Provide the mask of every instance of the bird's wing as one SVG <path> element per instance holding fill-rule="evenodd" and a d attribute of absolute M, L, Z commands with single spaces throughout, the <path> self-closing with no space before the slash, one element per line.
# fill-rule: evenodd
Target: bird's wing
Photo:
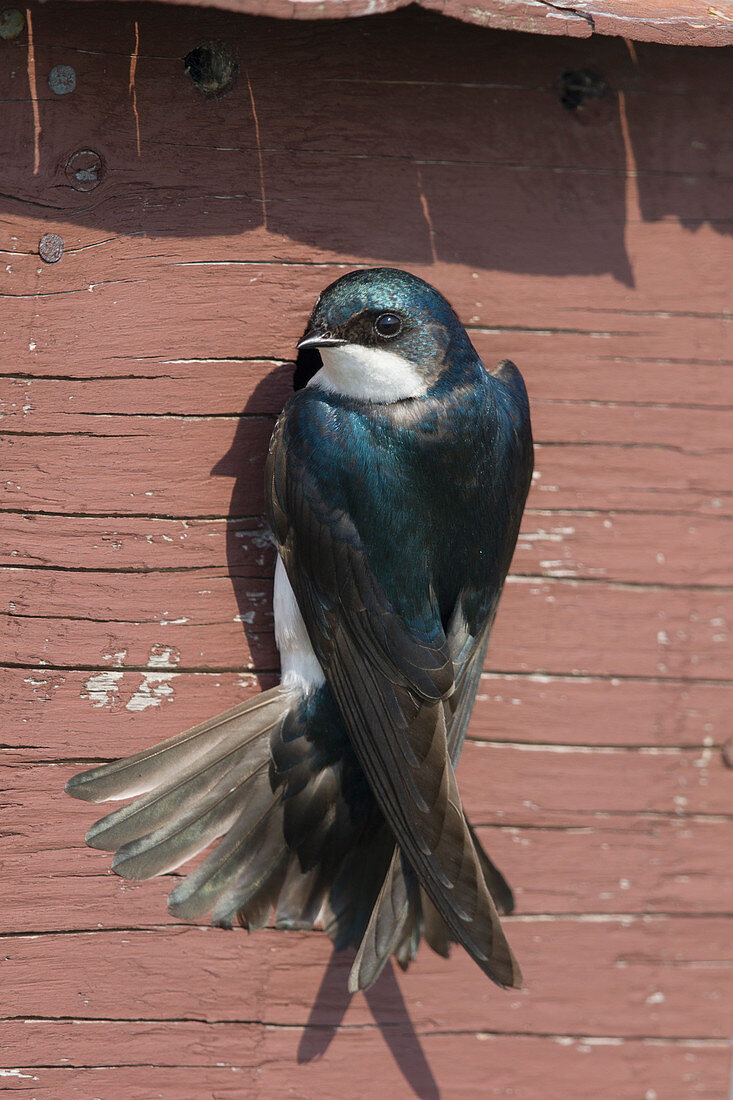
<path fill-rule="evenodd" d="M 472 641 L 467 658 L 457 670 L 455 693 L 444 703 L 449 716 L 448 748 L 453 766 L 457 764 L 465 737 L 485 660 L 494 614 L 491 613 L 479 637 Z M 467 822 L 486 883 L 493 901 L 500 913 L 509 915 L 514 909 L 514 899 L 512 891 L 504 876 L 485 851 L 471 824 Z"/>
<path fill-rule="evenodd" d="M 384 882 L 350 972 L 349 989 L 354 992 L 372 985 L 405 936 L 410 909 L 409 879 L 410 871 L 405 867 L 400 848 L 396 847 Z M 451 762 L 455 768 L 460 754 L 485 658 L 492 622 L 490 618 L 478 639 L 472 639 L 456 654 L 454 645 L 455 691 L 444 703 L 448 726 L 447 747 Z M 514 898 L 507 881 L 483 848 L 471 824 L 467 823 L 490 895 L 499 913 L 508 914 L 514 910 Z M 431 947 L 440 954 L 448 955 L 450 939 L 445 923 L 430 902 L 422 896 L 423 934 Z"/>
<path fill-rule="evenodd" d="M 408 617 L 400 613 L 373 572 L 362 539 L 347 510 L 321 484 L 313 455 L 301 449 L 289 431 L 287 413 L 276 426 L 268 462 L 267 492 L 270 523 L 312 643 L 333 692 L 361 766 L 402 851 L 451 932 L 492 979 L 503 986 L 519 986 L 520 971 L 504 936 L 463 811 L 448 747 L 444 701 L 455 690 L 454 665 L 433 592 L 426 583 L 423 604 Z"/>

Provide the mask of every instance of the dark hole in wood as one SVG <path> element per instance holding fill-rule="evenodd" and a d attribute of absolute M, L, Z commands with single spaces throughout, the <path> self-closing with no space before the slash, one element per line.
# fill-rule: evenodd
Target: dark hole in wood
<path fill-rule="evenodd" d="M 589 105 L 602 99 L 607 95 L 610 88 L 603 77 L 589 69 L 565 71 L 559 80 L 559 91 L 560 101 L 567 110 L 575 112 L 584 109 Z"/>
<path fill-rule="evenodd" d="M 236 51 L 223 41 L 206 41 L 192 50 L 184 57 L 184 69 L 198 89 L 208 98 L 215 98 L 230 92 L 235 84 L 239 66 Z"/>

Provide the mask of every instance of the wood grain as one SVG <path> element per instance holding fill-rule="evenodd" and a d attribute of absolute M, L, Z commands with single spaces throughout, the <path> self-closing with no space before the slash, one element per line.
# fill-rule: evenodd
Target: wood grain
<path fill-rule="evenodd" d="M 628 914 L 693 915 L 703 918 L 712 913 L 729 918 L 733 912 L 733 892 L 724 871 L 731 829 L 730 818 L 653 811 L 646 814 L 626 814 L 567 810 L 554 815 L 552 827 L 530 824 L 536 813 L 515 813 L 519 824 L 487 825 L 478 829 L 482 841 L 500 867 L 510 869 L 519 916 Z M 57 809 L 54 790 L 28 794 L 28 809 L 14 821 L 17 838 L 12 855 L 2 861 L 5 887 L 4 932 L 36 934 L 76 930 L 119 929 L 121 921 L 133 927 L 176 926 L 179 922 L 168 915 L 164 899 L 177 880 L 173 875 L 147 884 L 129 884 L 109 873 L 109 856 L 81 847 L 76 830 L 80 819 Z M 40 833 L 34 816 L 44 804 L 54 806 L 53 829 Z M 83 815 L 90 823 L 102 809 Z M 512 820 L 511 808 L 504 819 Z"/>
<path fill-rule="evenodd" d="M 274 669 L 278 665 L 272 629 L 271 579 L 228 576 L 225 570 L 193 570 L 180 573 L 106 573 L 9 568 L 5 572 L 6 597 L 0 609 L 5 626 L 0 644 L 0 660 L 8 664 L 136 668 L 198 670 Z M 554 578 L 513 577 L 507 585 L 489 650 L 488 668 L 509 672 L 543 671 L 554 674 L 726 679 L 731 659 L 731 637 L 726 630 L 727 592 L 723 589 L 629 586 Z M 585 629 L 589 617 L 600 624 L 595 635 Z"/>
<path fill-rule="evenodd" d="M 46 667 L 0 668 L 0 693 L 12 717 L 3 730 L 3 747 L 19 761 L 96 757 L 102 744 L 117 754 L 130 754 L 212 716 L 274 683 L 275 674 L 238 672 L 188 673 L 157 667 L 134 670 L 119 665 L 114 652 L 92 669 Z M 719 748 L 726 736 L 733 698 L 733 688 L 729 682 L 713 683 L 682 678 L 625 678 L 485 672 L 471 722 L 470 736 L 476 740 L 551 745 Z"/>
<path fill-rule="evenodd" d="M 340 1096 L 431 1097 L 510 1095 L 528 1100 L 685 1100 L 726 1095 L 729 1070 L 732 772 L 722 763 L 731 710 L 731 380 L 730 51 L 649 45 L 640 38 L 723 43 L 733 37 L 721 13 L 666 1 L 634 11 L 611 0 L 581 0 L 571 9 L 515 0 L 505 5 L 441 5 L 462 19 L 555 33 L 539 36 L 493 31 L 413 9 L 359 19 L 275 19 L 183 6 L 30 4 L 27 32 L 2 43 L 0 246 L 0 558 L 3 923 L 0 974 L 4 1087 L 41 1097 Z M 85 848 L 82 833 L 101 811 L 65 797 L 63 781 L 85 763 L 137 751 L 272 685 L 277 674 L 270 608 L 273 556 L 262 521 L 262 466 L 272 423 L 290 392 L 295 345 L 319 290 L 352 266 L 406 266 L 448 294 L 487 365 L 511 356 L 527 378 L 537 442 L 537 471 L 459 772 L 462 794 L 485 844 L 514 885 L 518 911 L 508 924 L 528 985 L 511 997 L 488 985 L 460 952 L 446 962 L 423 950 L 416 968 L 347 1003 L 347 957 L 331 959 L 325 936 L 266 932 L 251 936 L 172 921 L 164 905 L 173 877 L 132 885 L 111 874 L 107 855 Z M 207 100 L 186 75 L 182 59 L 196 44 L 224 40 L 239 56 L 239 78 L 227 95 Z M 595 72 L 607 94 L 572 111 L 560 103 L 564 73 Z M 77 150 L 95 150 L 102 165 L 91 191 L 79 190 L 68 161 Z M 59 63 L 75 68 L 75 91 L 57 96 L 48 74 Z M 41 262 L 38 242 L 49 231 L 65 241 L 58 263 Z M 360 14 L 362 0 L 347 0 L 338 15 Z M 288 0 L 276 0 L 268 14 L 293 14 Z"/>
<path fill-rule="evenodd" d="M 530 508 L 525 513 L 513 566 L 514 575 L 565 577 L 652 585 L 726 587 L 733 583 L 733 566 L 727 551 L 730 524 L 717 515 L 609 512 L 585 512 Z M 273 568 L 273 552 L 262 517 L 235 518 L 213 517 L 209 519 L 73 515 L 9 512 L 0 515 L 0 566 L 143 572 L 227 567 L 240 576 L 270 576 Z"/>
<path fill-rule="evenodd" d="M 327 1053 L 327 1073 L 322 1058 L 332 1031 L 328 1027 L 278 1028 L 243 1023 L 79 1021 L 74 1022 L 40 1020 L 7 1024 L 4 1036 L 9 1059 L 21 1069 L 3 1084 L 8 1090 L 32 1088 L 34 1097 L 82 1096 L 91 1084 L 99 1095 L 123 1094 L 130 1100 L 178 1100 L 182 1095 L 213 1096 L 225 1100 L 286 1095 L 295 1076 L 297 1095 L 341 1100 L 345 1078 L 354 1095 L 368 1096 L 376 1078 L 390 1096 L 463 1097 L 512 1095 L 527 1100 L 542 1095 L 548 1081 L 560 1080 L 566 1100 L 586 1100 L 589 1089 L 600 1094 L 604 1089 L 617 1100 L 634 1100 L 652 1088 L 668 1100 L 686 1100 L 691 1096 L 717 1100 L 727 1088 L 728 1044 L 690 1040 L 682 1044 L 633 1040 L 594 1041 L 592 1037 L 560 1036 L 544 1037 L 495 1035 L 487 1031 L 469 1035 L 454 1031 L 443 1034 L 417 1034 L 402 1023 L 381 1031 L 374 1021 L 338 1036 Z M 61 1065 L 60 1053 L 72 1044 L 85 1064 L 83 1070 Z M 176 1068 L 157 1066 L 162 1045 L 176 1059 Z M 107 1065 L 110 1048 L 117 1050 L 121 1066 L 110 1069 Z M 29 1046 L 38 1053 L 28 1064 Z"/>
<path fill-rule="evenodd" d="M 438 1004 L 452 1031 L 481 1030 L 516 1033 L 704 1038 L 728 1038 L 728 1021 L 721 1012 L 732 954 L 728 920 L 710 916 L 703 923 L 695 917 L 611 917 L 600 920 L 513 918 L 506 923 L 509 936 L 525 970 L 533 974 L 531 985 L 506 999 L 478 972 L 468 957 L 457 952 L 448 964 L 428 950 L 422 953 L 409 975 L 411 1024 L 420 1032 L 442 1030 L 433 1017 Z M 331 952 L 327 939 L 317 933 L 281 933 L 265 930 L 248 938 L 244 931 L 180 926 L 175 928 L 92 932 L 5 939 L 3 998 L 18 1016 L 33 1015 L 41 1002 L 44 1016 L 88 1019 L 250 1021 L 297 1027 L 309 1020 L 326 1027 L 339 1019 L 350 958 L 343 952 L 331 962 L 325 997 L 313 1008 Z M 373 996 L 383 1027 L 404 1022 L 405 1007 L 395 982 L 386 981 Z M 343 1026 L 361 1026 L 372 1018 L 366 997 L 354 997 L 343 1015 Z M 584 992 L 591 981 L 595 996 L 588 1000 Z"/>

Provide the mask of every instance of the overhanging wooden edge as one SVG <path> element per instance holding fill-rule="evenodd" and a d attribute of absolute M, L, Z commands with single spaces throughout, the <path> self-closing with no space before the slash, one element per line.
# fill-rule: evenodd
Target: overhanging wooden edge
<path fill-rule="evenodd" d="M 594 34 L 619 36 L 632 40 L 678 45 L 717 46 L 733 45 L 733 3 L 729 0 L 583 0 L 568 0 L 564 3 L 547 0 L 414 0 L 418 5 L 465 22 L 487 27 L 535 33 L 587 38 Z M 214 7 L 239 13 L 268 16 L 285 19 L 319 19 L 352 18 L 389 12 L 407 6 L 412 0 L 157 0 L 166 3 L 183 3 L 189 6 Z"/>

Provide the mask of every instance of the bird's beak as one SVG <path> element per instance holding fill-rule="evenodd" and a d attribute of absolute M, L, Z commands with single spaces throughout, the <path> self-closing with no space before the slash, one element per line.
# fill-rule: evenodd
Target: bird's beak
<path fill-rule="evenodd" d="M 333 336 L 329 331 L 307 331 L 295 347 L 300 351 L 307 348 L 334 347 L 343 346 L 347 341 Z"/>

